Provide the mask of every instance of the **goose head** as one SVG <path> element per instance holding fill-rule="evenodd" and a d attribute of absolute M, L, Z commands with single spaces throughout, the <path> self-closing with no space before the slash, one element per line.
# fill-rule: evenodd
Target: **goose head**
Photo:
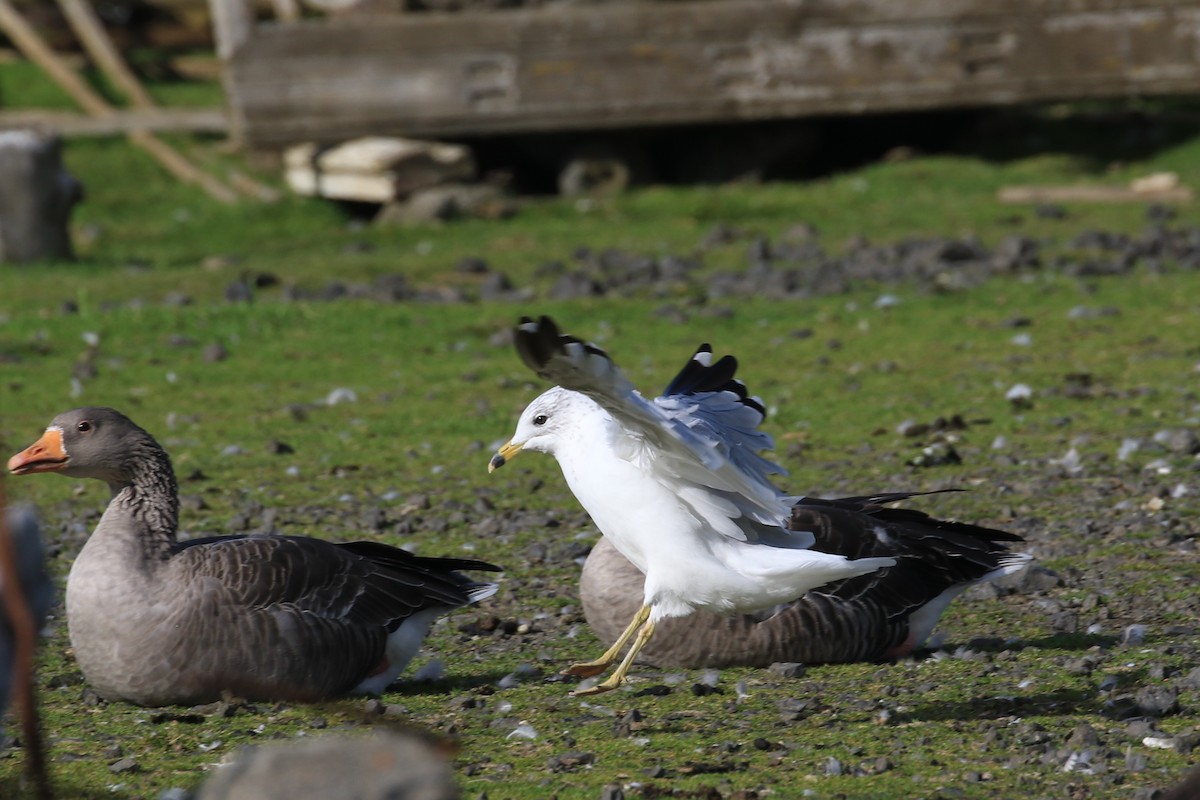
<path fill-rule="evenodd" d="M 70 477 L 95 478 L 112 485 L 128 483 L 134 471 L 134 460 L 145 448 L 145 441 L 153 441 L 146 432 L 122 414 L 110 408 L 84 407 L 61 413 L 52 420 L 38 440 L 8 460 L 7 469 L 16 476 L 46 472 L 56 472 Z"/>

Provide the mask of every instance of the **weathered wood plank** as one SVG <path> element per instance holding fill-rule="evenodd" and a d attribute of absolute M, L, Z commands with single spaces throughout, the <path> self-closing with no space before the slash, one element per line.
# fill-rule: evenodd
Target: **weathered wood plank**
<path fill-rule="evenodd" d="M 1200 0 L 1012 0 L 1001 5 L 991 0 L 703 0 L 695 2 L 575 6 L 479 14 L 382 16 L 254 27 L 251 42 L 227 62 L 235 123 L 251 145 L 272 146 L 303 140 L 330 141 L 368 134 L 433 136 L 637 126 L 1007 103 L 1050 99 L 1195 92 L 1200 86 Z"/>
<path fill-rule="evenodd" d="M 81 136 L 108 136 L 122 134 L 135 130 L 162 132 L 197 132 L 223 134 L 229 130 L 228 118 L 224 109 L 177 108 L 173 109 L 123 109 L 98 117 L 71 112 L 31 109 L 0 109 L 0 130 L 28 128 L 53 131 L 64 137 Z"/>

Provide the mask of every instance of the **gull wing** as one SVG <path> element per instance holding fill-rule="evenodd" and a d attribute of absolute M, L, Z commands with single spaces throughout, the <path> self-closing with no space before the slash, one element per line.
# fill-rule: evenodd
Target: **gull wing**
<path fill-rule="evenodd" d="M 634 458 L 643 460 L 643 468 L 676 487 L 680 497 L 724 534 L 745 541 L 767 541 L 776 546 L 809 546 L 779 528 L 790 513 L 790 500 L 771 483 L 768 475 L 785 473 L 782 468 L 758 454 L 773 447 L 772 437 L 756 428 L 765 419 L 765 408 L 734 376 L 738 362 L 728 355 L 714 362 L 711 346 L 703 344 L 659 397 L 647 401 L 601 348 L 560 332 L 553 320 L 544 316 L 536 320 L 524 317 L 515 331 L 515 346 L 524 363 L 544 379 L 590 397 L 613 416 L 631 437 L 644 443 Z"/>

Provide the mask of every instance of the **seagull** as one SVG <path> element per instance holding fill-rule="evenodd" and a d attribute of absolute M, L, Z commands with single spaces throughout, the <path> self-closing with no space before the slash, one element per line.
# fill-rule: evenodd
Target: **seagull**
<path fill-rule="evenodd" d="M 795 499 L 776 488 L 769 478 L 783 469 L 758 453 L 772 448 L 772 437 L 758 429 L 766 408 L 735 377 L 737 361 L 728 355 L 714 361 L 711 345 L 703 344 L 659 398 L 645 400 L 602 349 L 560 332 L 553 320 L 543 315 L 539 320 L 524 318 L 515 330 L 515 347 L 525 364 L 543 378 L 559 384 L 535 398 L 521 414 L 513 437 L 489 460 L 489 472 L 501 467 L 523 450 L 548 453 L 557 459 L 567 484 L 604 536 L 645 575 L 642 604 L 622 633 L 598 659 L 571 664 L 564 673 L 586 678 L 607 672 L 628 643 L 630 648 L 609 678 L 575 694 L 596 694 L 621 687 L 638 652 L 650 641 L 659 622 L 705 610 L 724 614 L 756 612 L 791 601 L 822 585 L 873 573 L 896 564 L 896 557 L 874 555 L 854 541 L 845 550 L 818 549 L 815 531 L 788 529 Z"/>

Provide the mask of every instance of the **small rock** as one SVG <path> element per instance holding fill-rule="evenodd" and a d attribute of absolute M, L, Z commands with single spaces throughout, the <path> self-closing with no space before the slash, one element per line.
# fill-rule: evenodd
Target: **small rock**
<path fill-rule="evenodd" d="M 332 406 L 342 403 L 352 403 L 357 402 L 357 394 L 351 389 L 344 387 L 338 387 L 329 392 L 324 401 L 325 405 Z"/>
<path fill-rule="evenodd" d="M 1195 455 L 1200 453 L 1200 439 L 1190 428 L 1175 428 L 1159 431 L 1154 434 L 1154 441 L 1173 453 L 1181 455 Z"/>
<path fill-rule="evenodd" d="M 219 341 L 206 345 L 202 353 L 202 358 L 205 363 L 216 363 L 225 360 L 228 356 L 228 351 Z"/>
<path fill-rule="evenodd" d="M 570 752 L 559 755 L 550 757 L 547 761 L 547 766 L 551 771 L 556 772 L 571 771 L 581 766 L 586 766 L 594 763 L 595 757 L 593 753 L 587 752 Z"/>
<path fill-rule="evenodd" d="M 1008 400 L 1014 409 L 1022 410 L 1031 408 L 1033 404 L 1033 390 L 1027 385 L 1022 383 L 1018 383 L 1009 388 L 1005 394 L 1005 399 Z"/>
<path fill-rule="evenodd" d="M 139 768 L 137 761 L 131 757 L 125 757 L 109 765 L 109 771 L 114 774 L 137 772 Z"/>
<path fill-rule="evenodd" d="M 1133 624 L 1126 627 L 1122 633 L 1121 644 L 1128 646 L 1139 646 L 1143 644 L 1146 637 L 1147 629 L 1145 625 L 1137 624 Z"/>
<path fill-rule="evenodd" d="M 1080 723 L 1075 728 L 1067 740 L 1066 747 L 1076 750 L 1083 750 L 1094 747 L 1100 744 L 1100 739 L 1096 730 L 1090 725 L 1086 723 Z"/>
<path fill-rule="evenodd" d="M 1135 703 L 1140 714 L 1147 717 L 1158 718 L 1180 712 L 1180 707 L 1178 697 L 1178 690 L 1171 686 L 1161 685 L 1145 686 L 1135 694 Z"/>
<path fill-rule="evenodd" d="M 903 421 L 896 426 L 896 433 L 905 437 L 919 437 L 929 432 L 930 428 L 928 424 L 909 419 Z"/>
<path fill-rule="evenodd" d="M 954 447 L 947 442 L 935 442 L 924 447 L 918 455 L 906 461 L 908 465 L 921 468 L 935 467 L 962 463 L 962 458 Z"/>
<path fill-rule="evenodd" d="M 807 668 L 803 663 L 793 662 L 777 662 L 770 665 L 768 669 L 770 673 L 783 678 L 798 678 L 802 677 L 806 674 Z"/>

